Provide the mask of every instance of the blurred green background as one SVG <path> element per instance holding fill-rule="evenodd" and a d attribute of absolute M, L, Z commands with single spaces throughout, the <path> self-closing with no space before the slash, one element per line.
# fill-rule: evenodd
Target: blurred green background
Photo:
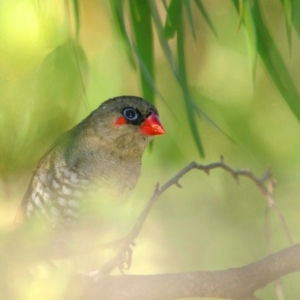
<path fill-rule="evenodd" d="M 141 179 L 131 200 L 124 205 L 124 215 L 129 216 L 129 228 L 153 191 L 157 181 L 163 183 L 193 160 L 204 164 L 217 161 L 222 154 L 231 167 L 251 169 L 259 177 L 269 165 L 277 182 L 275 199 L 285 218 L 295 242 L 299 242 L 300 194 L 300 113 L 299 84 L 300 80 L 299 5 L 297 1 L 226 1 L 222 0 L 206 1 L 70 1 L 0 0 L 0 216 L 1 246 L 9 235 L 16 212 L 37 161 L 59 135 L 77 123 L 108 98 L 124 94 L 143 96 L 157 106 L 167 134 L 156 138 L 152 148 L 145 153 Z M 242 178 L 239 185 L 223 170 L 213 170 L 209 177 L 199 171 L 192 171 L 181 180 L 182 188 L 172 187 L 159 199 L 136 242 L 132 267 L 128 273 L 145 274 L 224 269 L 241 266 L 263 258 L 268 254 L 264 228 L 266 201 L 251 181 Z M 44 299 L 59 299 L 64 287 L 53 279 L 50 285 L 27 284 L 16 282 L 17 299 L 38 299 L 42 292 Z M 275 214 L 271 212 L 271 244 L 274 251 L 288 247 L 289 243 Z M 282 280 L 285 299 L 296 299 L 299 292 L 299 275 L 289 275 Z M 270 285 L 256 294 L 263 299 L 275 299 L 274 287 Z M 159 28 L 155 13 L 159 14 L 164 30 Z M 263 33 L 260 16 L 267 31 Z"/>

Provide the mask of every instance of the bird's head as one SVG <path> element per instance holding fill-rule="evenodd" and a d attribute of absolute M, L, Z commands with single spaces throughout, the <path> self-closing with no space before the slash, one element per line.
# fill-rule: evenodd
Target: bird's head
<path fill-rule="evenodd" d="M 165 130 L 159 120 L 157 109 L 152 105 L 141 98 L 135 97 L 130 97 L 126 96 L 124 97 L 120 97 L 109 100 L 103 106 L 102 104 L 102 109 L 105 109 L 107 103 L 110 101 L 116 105 L 115 107 L 116 117 L 114 121 L 114 126 L 121 126 L 125 125 L 124 128 L 131 128 L 132 131 L 138 132 L 138 134 L 149 136 L 164 134 Z"/>
<path fill-rule="evenodd" d="M 157 109 L 152 104 L 141 98 L 133 96 L 120 96 L 108 100 L 102 103 L 99 108 L 92 113 L 90 121 L 91 121 L 98 137 L 103 146 L 114 146 L 116 151 L 118 149 L 123 149 L 125 152 L 130 150 L 140 152 L 142 153 L 154 135 L 160 135 L 166 133 L 159 119 L 159 115 Z"/>

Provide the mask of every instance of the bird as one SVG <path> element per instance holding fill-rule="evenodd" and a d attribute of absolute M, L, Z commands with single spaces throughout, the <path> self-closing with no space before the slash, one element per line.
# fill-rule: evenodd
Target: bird
<path fill-rule="evenodd" d="M 92 218 L 101 218 L 101 215 L 93 215 L 94 210 L 104 211 L 107 203 L 119 203 L 128 198 L 136 185 L 141 173 L 141 162 L 143 153 L 154 136 L 164 134 L 165 130 L 159 118 L 159 113 L 154 106 L 142 98 L 135 96 L 119 96 L 107 100 L 78 124 L 60 136 L 54 144 L 41 158 L 38 163 L 22 201 L 19 214 L 25 219 L 36 218 L 43 221 L 49 227 L 58 231 L 75 227 L 82 220 L 88 220 L 89 216 L 86 211 L 92 214 Z M 101 225 L 101 220 L 97 220 L 97 224 Z"/>

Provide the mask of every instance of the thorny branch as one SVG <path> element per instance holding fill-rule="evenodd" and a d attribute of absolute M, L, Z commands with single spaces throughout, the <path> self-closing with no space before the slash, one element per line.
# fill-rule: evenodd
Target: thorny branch
<path fill-rule="evenodd" d="M 232 175 L 232 176 L 238 183 L 240 177 L 245 177 L 250 179 L 256 185 L 267 201 L 268 209 L 273 208 L 284 230 L 286 236 L 290 244 L 293 245 L 294 243 L 283 216 L 279 208 L 276 204 L 273 197 L 273 192 L 275 184 L 275 181 L 272 176 L 270 169 L 267 169 L 265 173 L 260 178 L 254 175 L 251 170 L 243 169 L 235 169 L 225 163 L 223 157 L 221 157 L 220 161 L 205 165 L 199 164 L 195 162 L 192 162 L 181 170 L 173 177 L 161 186 L 157 183 L 153 194 L 143 211 L 141 213 L 135 224 L 127 236 L 122 241 L 122 246 L 118 254 L 108 265 L 111 270 L 116 266 L 119 265 L 121 256 L 124 256 L 124 252 L 127 252 L 130 245 L 134 245 L 134 242 L 141 230 L 145 221 L 157 199 L 169 188 L 174 185 L 181 188 L 179 180 L 189 172 L 194 169 L 204 171 L 208 176 L 211 170 L 219 168 L 223 169 Z M 131 260 L 131 255 L 127 264 L 127 270 L 130 266 Z M 267 237 L 268 233 L 266 233 Z"/>

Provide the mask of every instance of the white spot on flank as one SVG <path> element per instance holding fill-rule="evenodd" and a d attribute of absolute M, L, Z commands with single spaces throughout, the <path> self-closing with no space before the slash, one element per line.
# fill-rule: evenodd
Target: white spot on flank
<path fill-rule="evenodd" d="M 89 183 L 89 181 L 85 179 L 81 179 L 80 182 L 80 183 L 84 185 L 88 185 Z"/>
<path fill-rule="evenodd" d="M 70 170 L 64 169 L 63 173 L 65 177 L 70 177 L 72 173 L 73 172 L 68 171 Z"/>
<path fill-rule="evenodd" d="M 75 190 L 74 195 L 74 196 L 78 197 L 82 197 L 83 195 L 83 193 L 78 190 Z"/>
<path fill-rule="evenodd" d="M 66 206 L 67 202 L 64 198 L 58 197 L 58 201 L 57 199 L 59 205 L 64 206 Z"/>
<path fill-rule="evenodd" d="M 49 188 L 47 187 L 45 187 L 44 189 L 44 193 L 45 192 L 49 194 L 51 193 Z"/>
<path fill-rule="evenodd" d="M 75 184 L 79 182 L 79 180 L 76 173 L 72 173 L 70 179 L 72 183 L 76 183 Z"/>
<path fill-rule="evenodd" d="M 36 195 L 32 200 L 34 203 L 39 209 L 39 210 L 42 214 L 46 214 L 46 212 L 45 208 L 44 208 L 39 195 Z M 36 212 L 38 211 L 36 210 L 35 210 Z"/>
<path fill-rule="evenodd" d="M 38 184 L 36 189 L 36 193 L 40 194 L 44 193 L 43 192 L 42 188 L 40 184 Z"/>
<path fill-rule="evenodd" d="M 52 183 L 53 188 L 55 188 L 55 189 L 59 188 L 59 185 L 57 181 L 53 180 Z"/>
<path fill-rule="evenodd" d="M 63 185 L 62 189 L 62 193 L 66 195 L 70 195 L 72 192 L 72 190 L 68 188 L 64 185 Z"/>
<path fill-rule="evenodd" d="M 59 210 L 55 207 L 53 205 L 53 208 L 52 206 L 50 210 L 53 215 L 58 216 L 59 214 Z"/>
<path fill-rule="evenodd" d="M 79 205 L 78 201 L 74 200 L 72 200 L 72 199 L 68 201 L 68 205 L 71 207 L 73 207 L 78 208 L 79 206 Z"/>
<path fill-rule="evenodd" d="M 43 197 L 44 202 L 48 204 L 52 203 L 51 202 L 50 199 L 50 195 L 49 194 L 44 192 Z"/>
<path fill-rule="evenodd" d="M 38 195 L 34 195 L 36 196 L 33 198 L 33 200 L 37 207 L 38 206 L 40 208 L 42 208 L 42 204 Z"/>
<path fill-rule="evenodd" d="M 27 205 L 26 210 L 26 214 L 28 217 L 33 210 L 33 206 L 31 202 L 30 201 Z"/>
<path fill-rule="evenodd" d="M 69 179 L 66 177 L 64 177 L 63 182 L 63 183 L 68 184 L 70 183 Z"/>

